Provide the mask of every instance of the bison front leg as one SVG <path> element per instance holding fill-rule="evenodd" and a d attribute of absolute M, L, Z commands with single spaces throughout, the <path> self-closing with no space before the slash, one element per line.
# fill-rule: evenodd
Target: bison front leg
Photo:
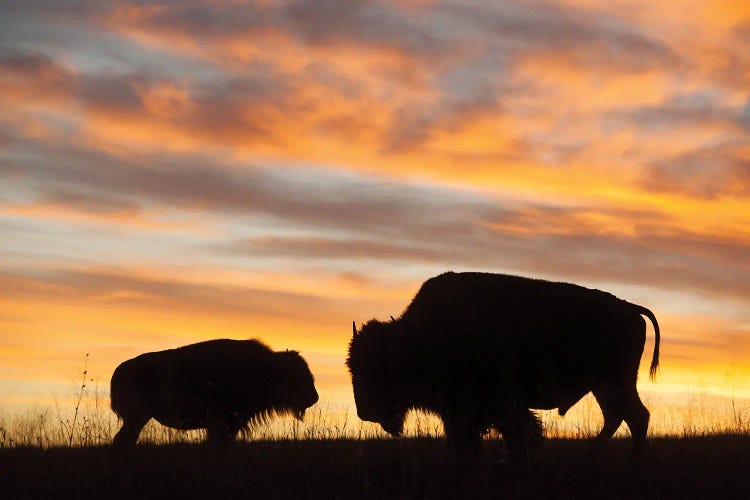
<path fill-rule="evenodd" d="M 113 438 L 113 445 L 120 448 L 131 447 L 135 445 L 142 429 L 150 419 L 150 417 L 146 415 L 133 416 L 123 417 L 123 423 L 122 427 Z"/>
<path fill-rule="evenodd" d="M 236 434 L 232 434 L 225 426 L 216 426 L 207 428 L 207 442 L 213 444 L 225 444 L 233 442 L 235 438 Z"/>
<path fill-rule="evenodd" d="M 467 457 L 478 456 L 481 448 L 481 437 L 482 429 L 476 424 L 475 419 L 464 416 L 445 416 L 442 418 L 444 425 L 444 429 L 449 451 L 453 456 Z"/>
<path fill-rule="evenodd" d="M 543 432 L 540 419 L 534 411 L 524 408 L 514 407 L 507 412 L 505 416 L 493 425 L 502 435 L 506 444 L 511 463 L 528 465 L 530 458 L 529 451 L 540 443 L 543 439 Z"/>
<path fill-rule="evenodd" d="M 224 420 L 210 424 L 207 428 L 207 442 L 214 444 L 226 444 L 234 442 L 239 431 L 242 427 L 243 423 L 237 421 L 233 418 L 229 418 Z"/>

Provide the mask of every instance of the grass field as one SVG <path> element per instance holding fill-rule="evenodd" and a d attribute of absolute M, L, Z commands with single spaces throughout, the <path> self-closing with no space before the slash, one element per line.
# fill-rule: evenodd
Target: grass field
<path fill-rule="evenodd" d="M 693 399 L 683 408 L 662 408 L 651 415 L 655 431 L 640 462 L 631 459 L 629 435 L 624 425 L 602 456 L 592 457 L 588 452 L 591 437 L 601 428 L 601 413 L 595 403 L 586 398 L 563 420 L 551 412 L 543 413 L 546 439 L 528 465 L 507 463 L 503 441 L 496 435 L 484 440 L 481 456 L 462 461 L 448 456 L 439 421 L 425 414 L 409 414 L 409 438 L 389 439 L 376 425 L 363 423 L 332 397 L 310 409 L 303 424 L 291 419 L 278 419 L 253 429 L 240 441 L 223 449 L 204 445 L 202 431 L 181 432 L 151 423 L 144 429 L 139 446 L 123 453 L 108 446 L 120 424 L 108 406 L 108 397 L 91 394 L 81 398 L 79 393 L 67 406 L 39 407 L 17 415 L 0 413 L 0 498 L 343 498 L 582 498 L 713 498 L 750 499 L 750 484 L 747 472 L 750 462 L 749 408 L 746 401 Z"/>
<path fill-rule="evenodd" d="M 0 449 L 0 491 L 5 498 L 421 498 L 750 498 L 747 470 L 750 459 L 750 436 L 725 435 L 690 438 L 660 438 L 651 440 L 647 453 L 637 464 L 630 459 L 630 441 L 616 438 L 603 456 L 592 460 L 587 451 L 587 439 L 550 439 L 538 450 L 528 470 L 520 471 L 506 463 L 502 440 L 487 440 L 479 459 L 459 462 L 447 456 L 443 439 L 431 438 L 355 440 L 320 440 L 240 442 L 223 449 L 200 444 L 144 445 L 122 453 L 105 446 L 52 448 L 24 447 Z"/>

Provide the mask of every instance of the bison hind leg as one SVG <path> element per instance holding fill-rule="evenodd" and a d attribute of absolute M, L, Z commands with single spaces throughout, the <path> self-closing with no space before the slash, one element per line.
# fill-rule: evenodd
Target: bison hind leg
<path fill-rule="evenodd" d="M 624 420 L 629 427 L 633 441 L 633 449 L 635 457 L 639 455 L 645 443 L 650 416 L 649 412 L 643 404 L 638 395 L 634 381 L 621 384 L 604 384 L 593 391 L 595 397 L 601 408 L 604 418 L 604 426 L 594 442 L 594 452 L 600 452 Z"/>
<path fill-rule="evenodd" d="M 592 391 L 601 409 L 603 415 L 604 421 L 603 427 L 595 439 L 592 448 L 593 453 L 598 454 L 602 452 L 605 446 L 612 437 L 622 423 L 625 417 L 624 412 L 624 406 L 623 389 L 622 385 L 607 384 L 603 384 Z"/>
<path fill-rule="evenodd" d="M 639 397 L 635 388 L 627 392 L 623 407 L 625 420 L 630 430 L 633 441 L 633 453 L 635 457 L 640 456 L 646 441 L 650 414 L 648 410 L 643 404 Z"/>

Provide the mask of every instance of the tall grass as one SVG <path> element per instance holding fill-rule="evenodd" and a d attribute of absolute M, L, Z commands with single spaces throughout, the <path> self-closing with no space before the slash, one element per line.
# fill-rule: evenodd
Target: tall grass
<path fill-rule="evenodd" d="M 29 447 L 47 448 L 60 447 L 83 447 L 108 445 L 121 425 L 109 406 L 109 394 L 87 375 L 88 353 L 84 361 L 80 384 L 69 398 L 54 401 L 54 408 L 40 405 L 33 406 L 23 413 L 9 414 L 0 410 L 0 448 Z M 666 403 L 653 397 L 645 397 L 644 402 L 651 411 L 650 437 L 680 437 L 689 438 L 721 434 L 750 435 L 750 401 L 733 397 L 719 398 L 700 392 L 689 395 L 680 403 Z M 308 409 L 304 422 L 300 422 L 290 417 L 273 419 L 268 422 L 250 427 L 240 438 L 248 441 L 317 440 L 369 440 L 389 437 L 378 425 L 361 421 L 356 415 L 353 402 L 348 391 L 321 390 L 319 403 Z M 590 394 L 573 407 L 563 419 L 554 411 L 539 411 L 547 438 L 589 438 L 598 434 L 603 422 L 601 412 L 594 398 Z M 199 442 L 205 439 L 205 431 L 182 431 L 168 428 L 152 421 L 141 431 L 140 442 L 154 444 L 178 444 Z M 437 438 L 443 435 L 442 421 L 436 416 L 420 412 L 409 412 L 405 427 L 405 436 L 416 438 Z M 628 436 L 627 427 L 623 424 L 616 435 Z M 498 439 L 497 433 L 490 433 L 488 439 Z"/>
<path fill-rule="evenodd" d="M 108 395 L 97 387 L 86 387 L 87 391 L 77 396 L 66 405 L 57 402 L 54 408 L 37 405 L 20 414 L 6 414 L 0 408 L 0 448 L 25 447 L 82 447 L 108 445 L 121 425 L 110 408 Z M 383 439 L 388 437 L 377 424 L 360 421 L 347 401 L 323 392 L 319 403 L 309 409 L 303 422 L 287 417 L 274 419 L 266 423 L 251 427 L 241 438 L 248 441 L 367 439 Z M 721 434 L 750 435 L 750 404 L 743 400 L 722 400 L 699 394 L 689 396 L 685 404 L 665 405 L 648 405 L 652 410 L 650 436 L 655 437 L 684 437 L 689 438 Z M 555 411 L 540 411 L 545 434 L 549 438 L 590 438 L 598 433 L 602 424 L 601 412 L 593 398 L 587 396 L 573 408 L 565 418 L 559 417 Z M 140 442 L 154 444 L 182 444 L 200 442 L 206 437 L 204 431 L 182 431 L 169 428 L 152 421 L 141 431 Z M 406 437 L 435 438 L 442 436 L 443 430 L 441 421 L 435 416 L 419 412 L 411 412 L 407 417 L 405 432 Z M 627 428 L 624 424 L 616 435 L 628 436 Z M 488 439 L 498 438 L 497 434 L 489 434 Z"/>

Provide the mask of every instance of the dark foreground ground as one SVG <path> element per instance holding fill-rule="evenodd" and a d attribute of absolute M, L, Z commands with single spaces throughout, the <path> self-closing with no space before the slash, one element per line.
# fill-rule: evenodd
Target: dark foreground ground
<path fill-rule="evenodd" d="M 0 498 L 265 498 L 564 498 L 568 499 L 609 498 L 720 498 L 743 499 L 750 497 L 750 437 L 719 436 L 684 439 L 654 439 L 642 461 L 636 465 L 629 458 L 629 440 L 614 440 L 604 456 L 592 460 L 587 453 L 587 441 L 549 439 L 537 453 L 530 469 L 520 472 L 504 463 L 502 441 L 486 441 L 481 459 L 470 463 L 448 459 L 442 439 L 298 441 L 239 443 L 223 450 L 202 445 L 142 446 L 123 454 L 106 447 L 43 450 L 36 448 L 0 449 Z"/>

